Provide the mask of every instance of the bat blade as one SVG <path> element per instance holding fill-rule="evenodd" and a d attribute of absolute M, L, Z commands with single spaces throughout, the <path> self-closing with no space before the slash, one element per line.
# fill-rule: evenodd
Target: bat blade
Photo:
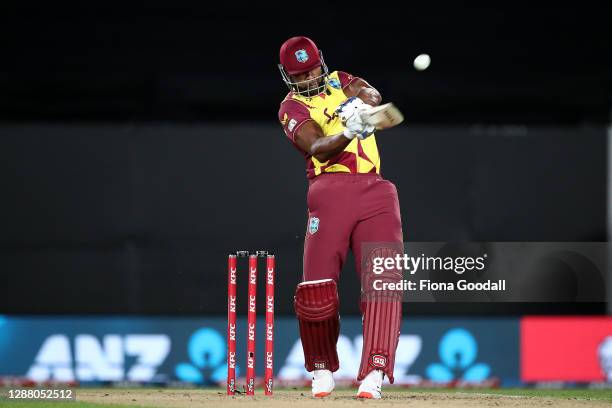
<path fill-rule="evenodd" d="M 393 127 L 401 123 L 404 119 L 403 115 L 393 103 L 388 103 L 367 110 L 361 113 L 361 119 L 366 123 L 374 126 L 380 130 Z"/>

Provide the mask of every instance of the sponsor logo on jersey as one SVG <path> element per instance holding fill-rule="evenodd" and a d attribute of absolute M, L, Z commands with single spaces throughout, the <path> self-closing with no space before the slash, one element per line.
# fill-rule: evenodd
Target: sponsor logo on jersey
<path fill-rule="evenodd" d="M 329 78 L 328 84 L 332 87 L 336 89 L 341 89 L 341 84 L 339 80 L 335 78 L 331 78 L 330 80 Z"/>
<path fill-rule="evenodd" d="M 325 108 L 323 114 L 328 118 L 326 124 L 328 124 L 335 119 L 338 118 L 338 113 L 334 111 L 335 112 L 331 115 L 327 112 L 327 108 Z"/>
<path fill-rule="evenodd" d="M 297 121 L 295 119 L 291 119 L 289 122 L 288 126 L 288 130 L 292 132 L 295 127 L 297 123 Z"/>

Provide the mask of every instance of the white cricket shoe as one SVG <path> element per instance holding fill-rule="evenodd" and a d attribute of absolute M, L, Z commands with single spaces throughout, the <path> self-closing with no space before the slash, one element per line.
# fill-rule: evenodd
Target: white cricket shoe
<path fill-rule="evenodd" d="M 312 391 L 312 396 L 319 398 L 325 397 L 330 395 L 334 388 L 335 384 L 331 370 L 327 370 L 313 370 Z"/>
<path fill-rule="evenodd" d="M 360 385 L 358 391 L 357 398 L 374 399 L 381 399 L 381 389 L 384 376 L 383 372 L 380 370 L 373 370 L 366 376 Z"/>

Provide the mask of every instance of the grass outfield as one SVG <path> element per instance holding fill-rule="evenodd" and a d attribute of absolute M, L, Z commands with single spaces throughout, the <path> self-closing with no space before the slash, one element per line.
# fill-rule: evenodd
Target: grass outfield
<path fill-rule="evenodd" d="M 355 390 L 343 389 L 335 391 L 332 397 L 321 400 L 311 398 L 308 389 L 277 390 L 272 398 L 263 396 L 263 392 L 258 389 L 255 397 L 247 397 L 243 395 L 228 397 L 223 389 L 205 389 L 133 388 L 129 389 L 117 388 L 75 388 L 77 401 L 67 401 L 7 400 L 5 391 L 1 393 L 0 406 L 31 408 L 52 408 L 151 407 L 213 407 L 217 408 L 236 407 L 283 407 L 290 406 L 294 408 L 306 407 L 337 406 L 347 407 L 365 403 L 373 407 L 384 406 L 396 406 L 403 403 L 415 408 L 427 407 L 534 407 L 574 407 L 609 406 L 612 402 L 612 389 L 450 389 L 390 388 L 384 391 L 384 400 L 359 401 L 355 397 Z"/>
<path fill-rule="evenodd" d="M 65 402 L 31 401 L 13 401 L 7 402 L 0 398 L 0 404 L 3 406 L 10 406 L 28 408 L 26 407 L 45 408 L 92 408 L 109 407 L 118 408 L 127 407 L 134 408 L 134 405 L 119 405 L 111 404 L 91 403 L 74 401 L 72 402 Z"/>
<path fill-rule="evenodd" d="M 450 389 L 409 389 L 406 391 L 423 392 L 429 393 L 444 392 L 486 394 L 509 396 L 534 397 L 545 397 L 554 398 L 577 399 L 606 400 L 612 401 L 612 388 L 608 389 L 554 389 L 512 388 L 490 389 L 459 389 L 451 390 Z"/>

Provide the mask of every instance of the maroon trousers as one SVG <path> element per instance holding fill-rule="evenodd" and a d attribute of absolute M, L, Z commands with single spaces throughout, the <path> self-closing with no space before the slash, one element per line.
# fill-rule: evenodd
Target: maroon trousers
<path fill-rule="evenodd" d="M 303 266 L 303 280 L 307 281 L 331 278 L 338 282 L 340 272 L 344 264 L 349 248 L 353 251 L 358 277 L 361 278 L 361 244 L 365 242 L 379 242 L 402 243 L 403 239 L 399 203 L 395 185 L 376 174 L 326 173 L 311 179 L 307 197 L 309 216 L 305 240 Z"/>
<path fill-rule="evenodd" d="M 324 279 L 332 279 L 337 282 L 349 248 L 353 251 L 358 278 L 363 282 L 369 281 L 371 271 L 363 271 L 367 276 L 362 276 L 362 265 L 370 265 L 367 260 L 362 260 L 362 243 L 385 243 L 383 247 L 402 252 L 402 228 L 397 191 L 394 185 L 376 174 L 320 174 L 309 183 L 308 200 L 309 217 L 306 234 L 304 256 L 304 281 L 316 281 Z M 401 321 L 401 296 L 388 297 L 368 290 L 369 286 L 362 289 L 361 309 L 363 316 L 363 333 L 364 337 L 360 369 L 356 379 L 363 380 L 370 371 L 378 369 L 383 371 L 393 384 L 394 360 L 399 338 Z M 317 330 L 318 325 L 302 326 L 301 334 L 307 369 L 315 367 L 307 361 L 318 359 L 337 363 L 336 345 L 338 331 L 326 330 L 331 334 L 323 336 Z M 318 343 L 325 342 L 327 354 L 313 352 L 311 331 L 316 334 Z M 329 326 L 337 329 L 337 316 Z M 401 278 L 401 274 L 392 274 L 392 279 Z M 371 253 L 364 256 L 372 257 Z"/>

